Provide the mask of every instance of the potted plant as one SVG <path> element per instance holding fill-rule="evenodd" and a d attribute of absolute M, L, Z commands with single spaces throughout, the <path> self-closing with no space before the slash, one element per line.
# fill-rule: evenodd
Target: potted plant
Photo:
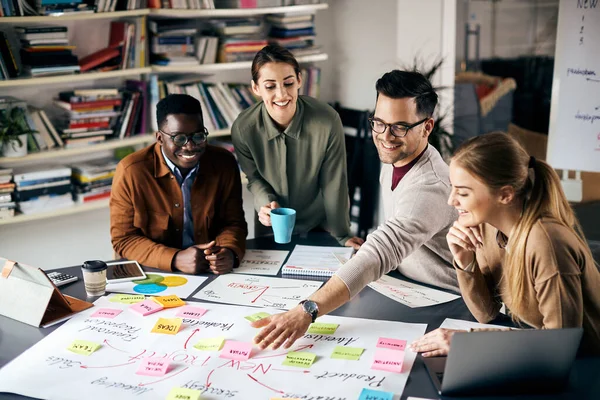
<path fill-rule="evenodd" d="M 0 146 L 3 157 L 20 157 L 27 155 L 27 135 L 37 132 L 30 127 L 27 121 L 26 109 L 19 107 L 14 107 L 11 109 L 0 110 Z"/>

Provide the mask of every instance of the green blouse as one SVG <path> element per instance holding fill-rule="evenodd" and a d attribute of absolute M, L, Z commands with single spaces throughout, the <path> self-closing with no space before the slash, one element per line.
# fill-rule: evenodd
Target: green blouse
<path fill-rule="evenodd" d="M 297 210 L 294 233 L 305 233 L 316 227 L 323 227 L 336 237 L 342 245 L 350 237 L 349 210 L 349 201 L 344 134 L 340 118 L 336 111 L 328 105 L 307 96 L 298 96 L 296 115 L 286 130 L 281 133 L 269 115 L 263 101 L 242 112 L 232 126 L 232 139 L 240 165 L 248 179 L 248 188 L 254 197 L 254 206 L 257 211 L 272 201 L 277 201 L 283 207 L 289 207 Z"/>

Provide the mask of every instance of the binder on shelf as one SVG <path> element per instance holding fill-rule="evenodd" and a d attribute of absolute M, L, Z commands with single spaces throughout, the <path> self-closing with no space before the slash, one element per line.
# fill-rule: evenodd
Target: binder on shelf
<path fill-rule="evenodd" d="M 80 312 L 93 306 L 93 304 L 62 294 L 46 275 L 42 269 L 33 267 L 5 259 L 0 259 L 2 270 L 0 277 L 0 315 L 37 327 L 47 327 L 63 321 Z"/>

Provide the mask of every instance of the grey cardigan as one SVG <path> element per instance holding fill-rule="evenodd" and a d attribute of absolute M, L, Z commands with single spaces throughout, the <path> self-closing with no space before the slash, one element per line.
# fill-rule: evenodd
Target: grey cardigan
<path fill-rule="evenodd" d="M 383 166 L 380 177 L 386 221 L 367 237 L 366 241 L 354 257 L 345 264 L 336 274 L 348 287 L 351 297 L 357 294 L 367 285 L 394 269 L 411 279 L 454 291 L 459 292 L 456 273 L 452 264 L 452 256 L 446 241 L 446 234 L 457 217 L 457 211 L 446 203 L 451 190 L 448 167 L 436 149 L 429 145 L 420 159 L 403 178 L 395 189 L 391 190 L 393 166 L 388 164 Z"/>

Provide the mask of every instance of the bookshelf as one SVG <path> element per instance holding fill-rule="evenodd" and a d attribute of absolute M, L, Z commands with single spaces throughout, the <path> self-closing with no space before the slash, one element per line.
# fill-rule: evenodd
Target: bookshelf
<path fill-rule="evenodd" d="M 98 200 L 85 204 L 76 204 L 72 206 L 46 212 L 31 214 L 18 214 L 11 218 L 4 219 L 0 219 L 0 226 L 27 222 L 75 214 L 108 208 L 109 204 L 109 199 L 104 199 L 102 200 Z"/>
<path fill-rule="evenodd" d="M 0 17 L 0 26 L 5 25 L 37 23 L 49 23 L 69 21 L 108 19 L 116 19 L 125 18 L 148 15 L 150 14 L 150 9 L 138 9 L 136 10 L 96 13 L 68 14 L 57 16 L 26 16 L 4 17 Z"/>
<path fill-rule="evenodd" d="M 28 77 L 6 80 L 0 80 L 0 89 L 10 87 L 19 87 L 37 85 L 50 85 L 65 84 L 73 82 L 77 82 L 124 77 L 138 76 L 152 72 L 152 67 L 147 67 L 145 68 L 137 68 L 118 70 L 103 72 L 96 72 L 77 74 L 42 77 Z"/>
<path fill-rule="evenodd" d="M 154 17 L 173 18 L 220 18 L 247 17 L 281 13 L 313 13 L 321 10 L 325 10 L 329 7 L 327 3 L 319 3 L 321 4 L 302 5 L 275 7 L 265 7 L 249 9 L 203 9 L 199 10 L 175 9 L 150 9 L 150 16 Z"/>

